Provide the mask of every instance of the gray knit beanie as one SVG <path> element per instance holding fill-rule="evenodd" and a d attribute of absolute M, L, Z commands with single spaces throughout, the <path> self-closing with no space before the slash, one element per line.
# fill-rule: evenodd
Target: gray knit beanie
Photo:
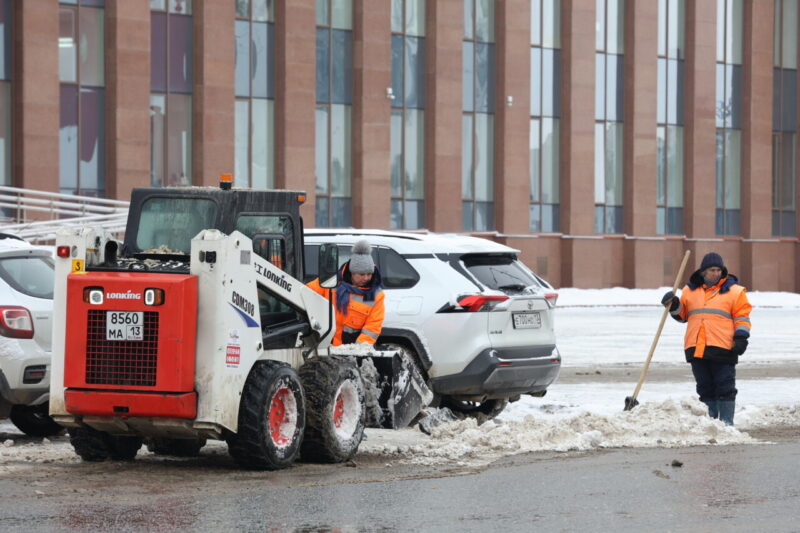
<path fill-rule="evenodd" d="M 357 273 L 362 274 L 369 273 L 373 273 L 375 266 L 371 254 L 371 245 L 365 240 L 360 240 L 354 244 L 350 261 L 349 269 L 351 273 Z"/>

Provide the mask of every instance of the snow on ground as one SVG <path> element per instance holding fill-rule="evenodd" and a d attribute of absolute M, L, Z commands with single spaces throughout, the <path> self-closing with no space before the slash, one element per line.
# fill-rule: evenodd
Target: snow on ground
<path fill-rule="evenodd" d="M 638 373 L 625 382 L 596 382 L 589 373 L 584 383 L 555 383 L 544 398 L 525 397 L 509 406 L 496 420 L 478 426 L 471 420 L 448 423 L 435 429 L 430 437 L 413 427 L 398 431 L 369 429 L 358 454 L 379 456 L 391 463 L 482 465 L 503 456 L 524 452 L 586 450 L 614 447 L 675 447 L 697 445 L 751 444 L 757 442 L 747 432 L 752 429 L 777 426 L 800 427 L 800 379 L 749 379 L 736 381 L 739 392 L 734 428 L 707 417 L 705 406 L 697 401 L 693 381 L 645 383 L 639 394 L 640 405 L 628 412 L 623 411 L 625 397 L 632 395 Z M 565 367 L 578 367 L 626 364 L 637 370 L 641 368 L 661 316 L 660 298 L 668 288 L 648 290 L 611 289 L 597 290 L 561 289 L 556 314 L 556 332 Z M 753 304 L 751 343 L 740 364 L 767 364 L 779 362 L 800 367 L 800 337 L 794 328 L 800 321 L 800 295 L 788 293 L 753 293 L 748 293 Z M 7 437 L 0 445 L 0 472 L 17 470 L 29 463 L 79 463 L 65 436 L 42 441 L 23 437 L 9 422 L 0 423 L 0 433 Z M 682 352 L 683 327 L 669 318 L 652 365 L 686 365 Z M 212 442 L 203 450 L 204 454 L 226 454 L 224 443 Z M 139 456 L 153 457 L 143 448 Z"/>

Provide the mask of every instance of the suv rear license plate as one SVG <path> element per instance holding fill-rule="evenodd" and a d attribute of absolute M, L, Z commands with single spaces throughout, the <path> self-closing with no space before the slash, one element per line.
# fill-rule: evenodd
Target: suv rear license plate
<path fill-rule="evenodd" d="M 512 313 L 514 326 L 515 329 L 526 329 L 541 328 L 541 317 L 539 312 L 529 312 L 527 313 Z"/>
<path fill-rule="evenodd" d="M 106 323 L 106 339 L 110 341 L 139 341 L 143 340 L 143 312 L 108 311 Z"/>

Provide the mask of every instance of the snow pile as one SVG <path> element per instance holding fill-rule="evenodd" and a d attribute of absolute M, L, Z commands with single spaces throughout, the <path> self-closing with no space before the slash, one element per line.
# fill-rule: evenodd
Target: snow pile
<path fill-rule="evenodd" d="M 566 288 L 558 289 L 557 309 L 563 307 L 629 306 L 653 306 L 660 307 L 659 303 L 664 293 L 672 287 L 663 287 L 655 289 L 631 289 L 619 287 L 603 289 L 584 289 Z M 786 292 L 748 291 L 747 295 L 749 300 L 754 307 L 775 308 L 800 308 L 800 294 Z"/>
<path fill-rule="evenodd" d="M 748 435 L 719 421 L 708 418 L 706 406 L 695 400 L 666 400 L 659 403 L 645 403 L 630 411 L 606 415 L 587 413 L 555 420 L 538 419 L 530 414 L 520 421 L 502 423 L 488 422 L 480 426 L 472 419 L 445 424 L 433 429 L 431 438 L 404 445 L 380 444 L 373 447 L 368 445 L 364 451 L 395 457 L 419 464 L 435 464 L 452 460 L 461 465 L 485 464 L 502 456 L 527 452 L 550 451 L 579 451 L 617 447 L 675 447 L 716 444 L 725 445 L 757 442 Z"/>
<path fill-rule="evenodd" d="M 800 427 L 800 403 L 792 406 L 781 405 L 761 406 L 744 406 L 740 411 L 736 413 L 734 421 L 745 429 L 751 429 L 771 427 Z"/>

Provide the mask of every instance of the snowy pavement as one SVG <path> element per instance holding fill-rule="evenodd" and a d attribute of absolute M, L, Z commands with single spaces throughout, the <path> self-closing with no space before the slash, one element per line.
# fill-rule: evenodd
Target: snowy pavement
<path fill-rule="evenodd" d="M 477 426 L 473 421 L 452 422 L 435 429 L 431 437 L 412 427 L 399 431 L 369 429 L 358 455 L 380 456 L 390 463 L 481 465 L 507 455 L 535 451 L 591 450 L 613 447 L 670 447 L 759 443 L 747 431 L 765 427 L 800 428 L 800 336 L 795 328 L 800 321 L 800 295 L 789 293 L 751 293 L 753 331 L 750 345 L 739 366 L 780 364 L 793 375 L 783 378 L 737 380 L 738 395 L 734 428 L 705 416 L 705 407 L 697 401 L 691 376 L 684 380 L 645 382 L 638 398 L 642 405 L 623 413 L 624 398 L 631 395 L 661 317 L 660 297 L 668 288 L 648 290 L 607 289 L 603 290 L 560 289 L 556 318 L 557 340 L 565 368 L 602 369 L 604 365 L 629 365 L 633 374 L 623 381 L 598 380 L 591 371 L 567 382 L 554 384 L 544 398 L 525 397 L 509 406 L 496 421 Z M 0 426 L 5 442 L 0 442 L 0 472 L 22 468 L 24 463 L 78 463 L 65 436 L 42 443 L 24 437 L 6 420 Z M 686 365 L 682 351 L 683 326 L 669 318 L 651 366 L 651 373 L 662 366 Z M 226 454 L 223 443 L 209 443 L 202 454 Z M 154 457 L 143 449 L 139 457 Z"/>

